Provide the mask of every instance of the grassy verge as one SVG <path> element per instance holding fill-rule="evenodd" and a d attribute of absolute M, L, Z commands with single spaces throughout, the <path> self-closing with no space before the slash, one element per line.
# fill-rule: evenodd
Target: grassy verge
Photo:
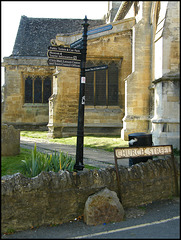
<path fill-rule="evenodd" d="M 11 175 L 18 172 L 22 172 L 23 168 L 22 160 L 26 159 L 24 158 L 29 158 L 31 155 L 31 150 L 22 148 L 20 148 L 20 154 L 15 156 L 2 156 L 1 159 L 1 176 L 7 175 Z"/>
<path fill-rule="evenodd" d="M 129 142 L 121 140 L 119 136 L 112 137 L 92 136 L 85 136 L 84 139 L 84 146 L 87 147 L 95 148 L 113 152 L 115 146 L 116 147 L 127 147 Z M 23 172 L 23 165 L 22 160 L 26 159 L 31 158 L 31 150 L 23 148 L 20 148 L 20 154 L 16 156 L 2 157 L 1 160 L 1 174 L 2 176 L 7 175 L 11 175 L 18 172 Z M 41 139 L 50 140 L 48 141 L 69 145 L 76 145 L 77 138 L 76 136 L 72 137 L 63 138 L 49 139 L 47 136 L 47 132 L 43 131 L 20 131 L 20 136 L 28 137 L 38 139 L 36 140 Z M 97 168 L 85 164 L 85 168 L 90 169 L 92 169 Z"/>
<path fill-rule="evenodd" d="M 117 147 L 127 147 L 129 146 L 128 141 L 121 140 L 119 136 L 110 137 L 94 136 L 85 136 L 84 139 L 84 146 L 98 149 L 102 149 L 104 150 L 113 152 L 114 148 Z M 1 157 L 1 174 L 2 176 L 7 175 L 11 175 L 18 172 L 22 172 L 23 171 L 23 167 L 22 160 L 26 159 L 31 157 L 31 150 L 23 148 L 20 148 L 20 154 L 16 156 L 5 157 Z M 43 139 L 51 141 L 68 145 L 76 145 L 77 136 L 72 137 L 62 138 L 51 139 L 47 138 L 47 132 L 33 131 L 20 131 L 20 136 L 28 137 L 38 139 Z M 178 160 L 180 156 L 180 150 L 174 149 L 174 155 Z M 93 169 L 96 168 L 85 164 L 85 168 L 89 169 Z M 177 161 L 180 162 L 180 160 Z"/>
<path fill-rule="evenodd" d="M 30 177 L 30 173 L 29 175 L 27 171 L 25 174 L 25 164 L 21 161 L 26 159 L 26 162 L 30 161 L 30 160 L 32 156 L 32 150 L 23 148 L 20 148 L 20 154 L 15 156 L 2 156 L 1 159 L 1 176 L 10 175 L 12 175 L 19 172 L 23 174 L 24 176 L 29 177 Z M 87 169 L 97 169 L 99 168 L 87 165 L 85 165 L 83 166 Z M 32 166 L 30 166 L 30 169 L 32 169 Z"/>
<path fill-rule="evenodd" d="M 106 150 L 107 151 L 113 152 L 115 147 L 127 147 L 129 146 L 128 141 L 125 141 L 120 138 L 120 136 L 107 137 L 97 136 L 84 136 L 84 147 L 88 147 Z M 43 139 L 48 140 L 51 142 L 59 143 L 67 145 L 76 145 L 77 138 L 76 136 L 72 137 L 61 138 L 49 139 L 47 136 L 47 132 L 33 131 L 21 131 L 20 134 L 20 136 L 28 137 L 38 139 Z"/>
<path fill-rule="evenodd" d="M 129 145 L 128 141 L 125 141 L 120 138 L 120 136 L 103 137 L 101 136 L 84 136 L 84 147 L 89 147 L 98 149 L 102 149 L 108 151 L 113 152 L 115 147 L 129 147 Z M 20 134 L 20 136 L 28 137 L 38 139 L 43 139 L 48 140 L 51 142 L 59 143 L 67 145 L 76 145 L 77 138 L 76 136 L 72 137 L 60 138 L 51 139 L 47 137 L 47 132 L 45 131 L 21 131 Z M 174 150 L 174 155 L 178 160 L 180 156 L 180 150 L 176 149 L 172 149 Z"/>

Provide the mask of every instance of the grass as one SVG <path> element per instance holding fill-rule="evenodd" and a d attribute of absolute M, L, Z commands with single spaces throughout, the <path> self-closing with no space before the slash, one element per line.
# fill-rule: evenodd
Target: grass
<path fill-rule="evenodd" d="M 24 164 L 21 160 L 28 159 L 26 160 L 31 159 L 32 154 L 32 150 L 23 148 L 20 148 L 20 154 L 15 156 L 2 156 L 1 159 L 1 176 L 10 175 L 12 175 L 19 172 L 23 174 L 24 176 L 29 177 L 31 177 L 25 174 L 24 173 Z M 99 168 L 92 166 L 87 165 L 85 164 L 84 166 L 85 168 L 90 170 L 93 169 L 99 169 Z"/>
<path fill-rule="evenodd" d="M 45 131 L 21 131 L 20 134 L 20 136 L 28 137 L 32 138 L 36 138 L 47 139 L 47 132 Z"/>
<path fill-rule="evenodd" d="M 122 140 L 119 136 L 110 137 L 94 136 L 84 136 L 84 146 L 98 149 L 102 149 L 104 150 L 113 152 L 114 148 L 117 147 L 127 147 L 129 146 L 128 141 L 126 141 Z M 2 176 L 7 175 L 11 175 L 18 172 L 22 172 L 23 168 L 22 160 L 26 159 L 31 157 L 31 150 L 23 148 L 20 148 L 20 154 L 16 156 L 2 157 L 1 158 L 1 174 Z M 76 136 L 72 137 L 62 138 L 49 139 L 47 136 L 47 132 L 43 131 L 20 131 L 20 136 L 28 137 L 37 139 L 43 139 L 51 141 L 49 142 L 54 142 L 69 145 L 76 145 L 77 138 Z M 178 157 L 180 156 L 180 150 L 174 149 L 174 155 Z M 96 168 L 88 165 L 83 166 L 88 169 L 93 169 Z"/>
<path fill-rule="evenodd" d="M 8 175 L 12 175 L 23 170 L 23 166 L 22 161 L 23 159 L 28 158 L 31 156 L 31 150 L 22 148 L 20 148 L 20 154 L 15 156 L 2 156 L 1 159 L 1 176 Z"/>
<path fill-rule="evenodd" d="M 110 137 L 94 136 L 85 136 L 84 139 L 84 146 L 87 147 L 95 148 L 113 152 L 115 146 L 116 147 L 128 147 L 128 142 L 126 141 L 121 140 L 119 136 Z M 4 155 L 1 159 L 1 174 L 2 176 L 7 175 L 11 175 L 18 172 L 22 172 L 23 170 L 23 164 L 22 160 L 26 159 L 31 158 L 31 150 L 23 148 L 20 148 L 20 154 L 16 156 L 11 156 L 5 157 Z M 76 136 L 72 137 L 63 138 L 49 139 L 47 136 L 47 132 L 43 131 L 20 131 L 20 136 L 28 137 L 37 139 L 41 139 L 50 140 L 48 141 L 69 145 L 76 145 L 77 138 Z M 94 169 L 97 168 L 88 165 L 83 166 L 88 169 Z"/>
<path fill-rule="evenodd" d="M 98 149 L 102 149 L 108 151 L 113 152 L 115 147 L 127 147 L 129 146 L 128 141 L 125 141 L 120 138 L 120 136 L 105 137 L 99 136 L 84 136 L 84 147 L 89 147 Z M 28 137 L 38 139 L 43 139 L 48 140 L 51 142 L 59 143 L 67 145 L 76 145 L 77 138 L 76 136 L 72 137 L 61 138 L 49 139 L 47 136 L 47 132 L 39 131 L 21 131 L 20 134 L 20 136 Z"/>

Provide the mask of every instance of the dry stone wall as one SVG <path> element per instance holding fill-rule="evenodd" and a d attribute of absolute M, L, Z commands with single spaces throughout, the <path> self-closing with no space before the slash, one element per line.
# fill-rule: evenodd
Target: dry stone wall
<path fill-rule="evenodd" d="M 48 103 L 25 103 L 24 96 L 25 98 L 25 80 L 26 76 L 51 76 L 54 72 L 55 67 L 46 66 L 47 64 L 47 59 L 31 59 L 25 58 L 21 59 L 21 58 L 16 59 L 10 58 L 6 58 L 6 71 L 5 76 L 6 80 L 5 91 L 5 95 L 4 110 L 2 114 L 2 123 L 10 124 L 21 130 L 31 130 L 29 129 L 36 130 L 36 129 L 43 130 L 47 130 L 48 117 L 49 111 Z"/>
<path fill-rule="evenodd" d="M 70 221 L 79 216 L 83 215 L 85 204 L 89 196 L 98 192 L 106 187 L 110 190 L 115 191 L 118 195 L 118 190 L 115 167 L 109 167 L 105 169 L 93 170 L 89 170 L 76 173 L 70 173 L 66 171 L 60 171 L 59 173 L 51 172 L 44 172 L 33 178 L 25 178 L 22 174 L 18 173 L 11 176 L 3 176 L 1 179 L 1 215 L 2 233 L 9 229 L 22 230 L 43 225 L 54 224 L 58 224 Z M 122 204 L 123 208 L 131 207 L 149 203 L 156 200 L 167 199 L 175 194 L 175 182 L 173 166 L 170 158 L 165 160 L 149 160 L 145 163 L 136 164 L 129 168 L 121 166 L 119 168 L 121 194 Z M 179 168 L 177 165 L 177 172 L 179 172 Z"/>

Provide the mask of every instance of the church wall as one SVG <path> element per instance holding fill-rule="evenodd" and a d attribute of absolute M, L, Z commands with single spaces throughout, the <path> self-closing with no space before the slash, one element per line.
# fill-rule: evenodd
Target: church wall
<path fill-rule="evenodd" d="M 128 140 L 128 135 L 135 132 L 148 132 L 149 128 L 150 101 L 150 92 L 149 87 L 151 83 L 151 30 L 150 26 L 149 17 L 151 6 L 150 2 L 144 2 L 140 9 L 142 13 L 142 18 L 133 28 L 133 32 L 132 39 L 133 37 L 132 46 L 132 72 L 125 80 L 125 115 L 123 119 L 123 128 L 121 132 L 121 136 L 124 140 Z"/>
<path fill-rule="evenodd" d="M 180 67 L 180 35 L 179 37 L 180 29 L 180 23 L 179 16 L 180 2 L 173 1 L 169 1 L 168 4 L 168 8 L 166 14 L 166 18 L 163 31 L 163 74 L 170 71 L 177 71 Z"/>
<path fill-rule="evenodd" d="M 49 131 L 48 136 L 51 137 L 58 137 L 67 136 L 65 133 L 63 136 L 63 132 L 64 128 L 70 127 L 74 127 L 75 129 L 75 124 L 77 123 L 78 111 L 78 97 L 79 89 L 78 91 L 79 83 L 80 69 L 74 68 L 61 67 L 57 67 L 58 73 L 54 75 L 53 81 L 56 82 L 57 88 L 54 88 L 52 99 L 50 99 L 49 104 L 51 104 L 50 109 L 49 107 L 49 112 L 50 114 L 52 110 L 52 118 L 49 113 L 49 121 L 48 125 Z M 71 132 L 70 135 L 72 134 Z"/>
<path fill-rule="evenodd" d="M 99 37 L 88 40 L 87 45 L 87 55 L 86 62 L 92 62 L 95 66 L 102 65 L 109 65 L 112 61 L 116 63 L 118 67 L 118 86 L 119 90 L 118 99 L 118 106 L 103 106 L 85 105 L 84 123 L 85 129 L 84 130 L 85 135 L 94 134 L 98 134 L 119 135 L 122 127 L 122 119 L 124 115 L 124 109 L 125 105 L 124 98 L 124 78 L 131 73 L 131 30 L 126 31 L 122 31 L 104 36 Z M 50 137 L 58 137 L 76 135 L 77 128 L 79 94 L 80 74 L 80 70 L 78 69 L 61 67 L 56 67 L 60 73 L 56 74 L 57 80 L 57 94 L 53 102 L 54 120 L 49 119 L 49 123 L 48 125 Z"/>
<path fill-rule="evenodd" d="M 58 73 L 55 79 L 55 67 L 47 66 L 47 58 L 29 57 L 9 57 L 4 59 L 4 63 L 6 70 L 6 94 L 5 109 L 2 115 L 2 119 L 4 123 L 11 124 L 17 127 L 17 128 L 29 130 L 34 129 L 44 130 L 49 129 L 50 136 L 62 136 L 75 135 L 76 131 L 78 114 L 79 88 L 80 74 L 80 69 L 57 67 Z M 125 105 L 124 98 L 125 91 L 124 86 L 124 78 L 131 73 L 131 30 L 130 30 L 134 23 L 134 19 L 128 19 L 118 23 L 113 23 L 113 29 L 109 32 L 98 33 L 89 37 L 87 47 L 87 61 L 93 61 L 96 66 L 99 63 L 108 64 L 114 61 L 117 65 L 119 70 L 118 73 L 118 106 L 85 106 L 85 133 L 89 134 L 96 133 L 96 134 L 105 133 L 104 128 L 108 134 L 119 135 L 122 127 L 122 119 L 124 115 L 124 109 Z M 25 77 L 29 75 L 37 76 L 35 75 L 43 76 L 47 74 L 52 76 L 52 95 L 49 103 L 25 103 Z M 72 43 L 71 36 L 66 40 Z"/>
<path fill-rule="evenodd" d="M 180 52 L 179 41 L 180 43 L 179 34 L 179 2 L 172 1 L 167 4 L 163 1 L 161 4 L 157 26 L 154 42 L 155 49 L 154 53 L 155 65 L 153 78 L 154 88 L 154 115 L 151 120 L 152 124 L 152 130 L 153 140 L 154 144 L 172 144 L 174 148 L 180 148 L 179 140 L 180 142 L 180 122 L 179 118 L 180 114 L 180 78 L 179 74 L 180 70 Z"/>
<path fill-rule="evenodd" d="M 5 85 L 5 101 L 4 110 L 2 114 L 2 122 L 13 125 L 18 128 L 24 130 L 29 129 L 27 130 L 34 129 L 47 129 L 48 117 L 48 103 L 25 103 L 25 75 L 35 75 L 41 76 L 48 75 L 52 75 L 54 67 L 38 66 L 33 66 L 32 62 L 26 59 L 23 61 L 18 59 L 15 66 L 14 59 L 7 59 L 5 75 L 6 80 Z M 29 63 L 29 65 L 22 65 L 23 62 Z M 42 60 L 42 66 L 44 63 Z M 36 60 L 34 63 L 37 64 Z"/>

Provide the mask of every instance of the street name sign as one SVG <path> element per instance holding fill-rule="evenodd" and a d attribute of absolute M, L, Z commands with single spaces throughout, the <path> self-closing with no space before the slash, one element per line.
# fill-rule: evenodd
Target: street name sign
<path fill-rule="evenodd" d="M 153 156 L 164 155 L 168 155 L 172 154 L 172 149 L 171 145 L 162 145 L 164 146 L 159 146 L 135 147 L 117 148 L 115 148 L 115 157 L 118 159 L 134 157 L 134 158 L 139 157 Z"/>
<path fill-rule="evenodd" d="M 76 68 L 80 68 L 81 58 L 82 60 L 82 55 L 81 50 L 77 49 L 73 49 L 65 47 L 57 46 L 50 46 L 49 45 L 47 54 L 48 58 L 48 65 L 55 66 L 71 67 Z"/>
<path fill-rule="evenodd" d="M 108 65 L 103 65 L 101 66 L 95 66 L 87 68 L 85 68 L 85 72 L 94 71 L 107 69 L 108 67 Z"/>
<path fill-rule="evenodd" d="M 121 198 L 120 179 L 117 160 L 120 159 L 134 157 L 134 158 L 141 157 L 152 156 L 171 155 L 171 159 L 174 171 L 175 185 L 175 189 L 177 197 L 178 195 L 178 181 L 175 163 L 173 151 L 173 146 L 171 145 L 157 145 L 159 146 L 154 146 L 136 147 L 129 147 L 123 148 L 125 147 L 118 148 L 114 148 L 115 167 L 116 171 L 116 175 L 118 187 L 118 195 L 121 201 Z"/>

